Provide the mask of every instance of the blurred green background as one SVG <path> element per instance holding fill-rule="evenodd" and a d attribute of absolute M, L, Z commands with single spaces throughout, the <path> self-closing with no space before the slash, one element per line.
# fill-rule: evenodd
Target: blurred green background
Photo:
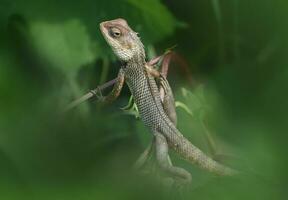
<path fill-rule="evenodd" d="M 37 0 L 0 0 L 0 199 L 74 200 L 107 199 L 195 199 L 286 199 L 288 186 L 287 126 L 288 56 L 288 3 L 283 0 L 193 0 L 166 0 L 92 0 L 73 1 Z M 223 160 L 244 171 L 245 175 L 233 178 L 224 178 L 216 177 L 185 162 L 172 152 L 172 159 L 175 164 L 186 168 L 192 173 L 193 181 L 182 193 L 161 187 L 151 176 L 140 176 L 131 169 L 132 164 L 151 139 L 151 135 L 139 120 L 119 109 L 127 104 L 130 94 L 126 87 L 117 101 L 110 105 L 99 105 L 95 99 L 81 105 L 74 110 L 64 115 L 59 114 L 65 105 L 98 85 L 115 77 L 119 68 L 119 64 L 101 35 L 98 27 L 100 22 L 120 17 L 125 18 L 133 29 L 139 33 L 144 44 L 149 58 L 163 53 L 167 48 L 177 45 L 175 49 L 179 59 L 171 65 L 168 78 L 175 93 L 176 100 L 189 109 L 190 113 L 179 107 L 177 111 L 179 118 L 178 128 L 196 145 L 212 156 L 205 134 L 210 133 L 215 141 L 218 152 L 233 155 Z"/>

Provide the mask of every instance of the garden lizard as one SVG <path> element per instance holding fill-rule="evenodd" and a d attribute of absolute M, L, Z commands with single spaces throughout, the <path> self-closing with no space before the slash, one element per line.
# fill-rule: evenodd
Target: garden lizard
<path fill-rule="evenodd" d="M 187 139 L 183 135 L 176 127 L 176 117 L 175 112 L 174 101 L 169 84 L 164 76 L 156 70 L 147 65 L 145 58 L 145 51 L 142 43 L 136 32 L 132 30 L 124 19 L 117 19 L 100 23 L 100 29 L 105 39 L 117 57 L 123 64 L 120 69 L 118 75 L 117 80 L 111 93 L 101 100 L 114 101 L 119 95 L 125 81 L 128 86 L 132 94 L 139 111 L 140 117 L 146 127 L 150 130 L 153 135 L 154 140 L 138 160 L 138 164 L 142 164 L 153 145 L 155 148 L 157 161 L 161 169 L 169 173 L 172 177 L 189 182 L 191 179 L 191 174 L 183 168 L 173 166 L 169 157 L 168 150 L 172 149 L 187 161 L 197 165 L 201 168 L 219 175 L 226 175 L 230 176 L 238 173 L 237 171 L 221 164 L 212 159 L 195 146 Z M 160 87 L 164 88 L 164 95 L 160 95 Z M 160 80 L 160 86 L 157 85 L 156 80 Z"/>

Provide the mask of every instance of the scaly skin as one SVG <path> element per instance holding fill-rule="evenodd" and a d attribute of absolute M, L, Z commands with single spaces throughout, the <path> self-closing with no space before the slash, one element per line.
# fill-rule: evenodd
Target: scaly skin
<path fill-rule="evenodd" d="M 156 156 L 163 169 L 175 176 L 190 181 L 191 177 L 187 171 L 181 168 L 175 167 L 169 162 L 168 153 L 168 146 L 177 152 L 186 160 L 197 165 L 201 168 L 219 175 L 233 175 L 238 172 L 217 162 L 209 157 L 185 138 L 180 132 L 169 118 L 163 107 L 160 96 L 159 89 L 155 81 L 155 77 L 151 75 L 146 68 L 145 55 L 144 47 L 136 33 L 130 28 L 124 19 L 117 19 L 115 20 L 107 21 L 100 24 L 101 31 L 108 44 L 109 44 L 116 55 L 123 63 L 125 63 L 121 70 L 123 72 L 125 81 L 129 87 L 139 111 L 140 116 L 143 122 L 150 130 L 154 134 L 156 149 Z"/>

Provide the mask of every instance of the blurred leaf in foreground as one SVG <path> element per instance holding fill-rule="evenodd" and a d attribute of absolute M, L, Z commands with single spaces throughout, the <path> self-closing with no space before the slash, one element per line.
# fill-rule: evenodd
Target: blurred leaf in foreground
<path fill-rule="evenodd" d="M 85 25 L 79 20 L 70 20 L 64 23 L 54 24 L 44 22 L 35 22 L 31 24 L 31 35 L 32 41 L 38 53 L 53 66 L 61 70 L 66 73 L 76 74 L 80 67 L 91 62 L 98 56 L 92 52 L 91 45 L 91 40 L 87 32 Z"/>

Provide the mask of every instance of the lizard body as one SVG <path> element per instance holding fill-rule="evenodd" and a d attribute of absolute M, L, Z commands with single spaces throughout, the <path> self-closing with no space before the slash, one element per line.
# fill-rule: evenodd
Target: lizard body
<path fill-rule="evenodd" d="M 120 91 L 124 81 L 126 82 L 132 94 L 139 111 L 140 116 L 144 124 L 148 127 L 155 137 L 155 141 L 156 157 L 161 167 L 172 175 L 190 181 L 191 177 L 190 173 L 181 168 L 173 166 L 169 158 L 168 151 L 168 147 L 174 150 L 182 156 L 186 160 L 197 165 L 201 168 L 219 175 L 233 175 L 237 173 L 236 171 L 217 162 L 205 154 L 184 137 L 176 127 L 176 123 L 169 115 L 169 110 L 167 111 L 160 96 L 159 88 L 155 80 L 155 75 L 149 71 L 145 59 L 145 51 L 142 43 L 137 35 L 128 25 L 124 19 L 117 19 L 115 20 L 107 21 L 100 24 L 101 31 L 108 44 L 109 44 L 116 55 L 124 64 L 121 68 L 118 76 L 121 83 L 116 86 L 119 91 Z M 158 76 L 165 80 L 159 73 Z M 115 92 L 118 94 L 121 92 Z"/>

